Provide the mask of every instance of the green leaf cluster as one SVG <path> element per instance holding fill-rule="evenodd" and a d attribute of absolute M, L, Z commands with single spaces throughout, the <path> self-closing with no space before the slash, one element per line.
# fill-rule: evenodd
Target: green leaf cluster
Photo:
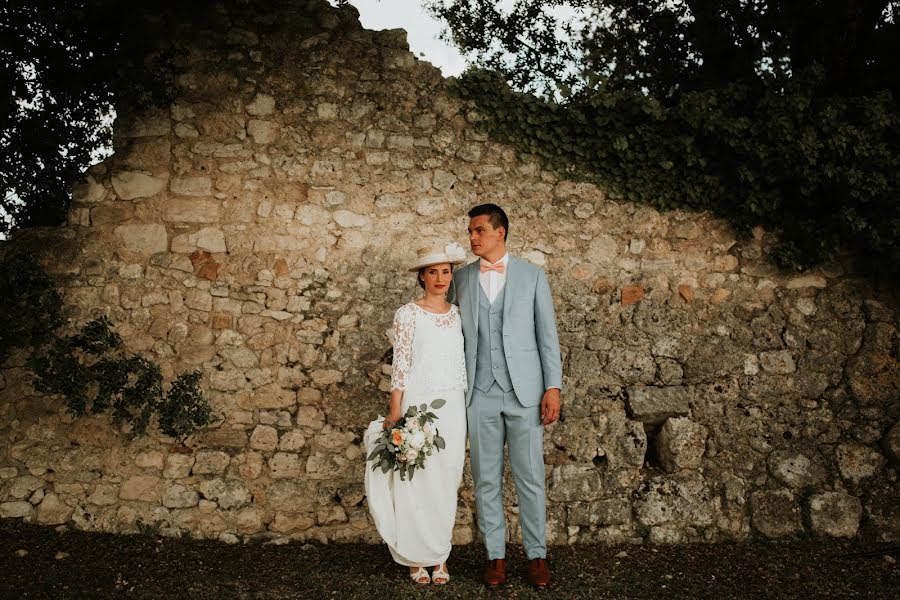
<path fill-rule="evenodd" d="M 479 123 L 495 139 L 513 144 L 563 178 L 595 183 L 611 195 L 651 205 L 660 210 L 678 209 L 707 210 L 743 228 L 760 224 L 778 233 L 781 241 L 772 258 L 784 269 L 802 269 L 834 259 L 847 250 L 862 260 L 862 266 L 894 274 L 900 269 L 900 151 L 900 110 L 889 91 L 856 96 L 825 93 L 822 70 L 812 67 L 781 84 L 761 87 L 739 82 L 719 87 L 686 92 L 669 105 L 636 90 L 600 88 L 579 91 L 562 103 L 511 90 L 502 73 L 474 68 L 450 85 L 452 93 L 472 101 L 487 118 Z"/>
<path fill-rule="evenodd" d="M 106 314 L 85 324 L 74 333 L 64 334 L 63 306 L 60 295 L 42 268 L 27 255 L 14 253 L 0 260 L 0 323 L 6 325 L 0 346 L 4 359 L 13 348 L 32 349 L 25 363 L 36 374 L 32 384 L 38 392 L 62 395 L 68 411 L 74 416 L 109 413 L 115 425 L 126 425 L 132 437 L 145 434 L 155 415 L 164 434 L 181 439 L 212 422 L 211 410 L 199 387 L 200 371 L 179 375 L 165 394 L 160 365 L 137 354 L 122 351 L 122 338 L 112 330 L 112 324 Z"/>

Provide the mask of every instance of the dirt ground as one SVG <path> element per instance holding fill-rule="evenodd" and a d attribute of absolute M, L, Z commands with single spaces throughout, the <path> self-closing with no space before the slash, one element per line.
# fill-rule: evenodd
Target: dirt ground
<path fill-rule="evenodd" d="M 549 590 L 533 591 L 525 582 L 522 549 L 514 546 L 509 551 L 510 581 L 501 591 L 489 592 L 479 583 L 485 555 L 480 543 L 454 548 L 450 561 L 451 581 L 447 586 L 414 587 L 383 546 L 299 543 L 228 545 L 216 542 L 162 538 L 145 535 L 111 535 L 29 525 L 17 520 L 0 520 L 0 598 L 64 598 L 319 599 L 484 598 L 589 598 L 593 599 L 706 598 L 724 599 L 791 598 L 899 598 L 900 583 L 900 546 L 870 541 L 812 540 L 773 543 L 707 544 L 651 547 L 631 546 L 585 546 L 551 549 L 549 557 L 554 578 Z"/>

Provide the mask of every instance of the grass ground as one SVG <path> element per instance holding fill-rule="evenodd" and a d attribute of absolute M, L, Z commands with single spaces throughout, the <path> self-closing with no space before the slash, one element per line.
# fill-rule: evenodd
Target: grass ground
<path fill-rule="evenodd" d="M 448 586 L 415 588 L 405 575 L 405 570 L 393 563 L 385 547 L 365 545 L 263 544 L 227 545 L 216 542 L 64 531 L 7 520 L 0 522 L 0 598 L 99 598 L 283 599 L 398 600 L 406 598 L 560 598 L 621 599 L 695 598 L 728 599 L 789 598 L 816 599 L 900 597 L 900 574 L 896 545 L 857 540 L 835 540 L 647 547 L 633 546 L 587 546 L 551 549 L 550 560 L 555 579 L 548 590 L 538 592 L 528 587 L 524 577 L 525 562 L 519 547 L 509 548 L 510 582 L 504 589 L 490 593 L 479 582 L 485 556 L 480 543 L 454 548 L 450 561 L 452 579 Z"/>

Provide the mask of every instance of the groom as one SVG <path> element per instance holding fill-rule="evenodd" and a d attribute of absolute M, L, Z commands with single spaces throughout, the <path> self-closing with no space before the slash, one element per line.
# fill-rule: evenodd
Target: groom
<path fill-rule="evenodd" d="M 479 528 L 485 539 L 489 562 L 483 579 L 490 588 L 506 583 L 505 530 L 502 490 L 504 444 L 508 443 L 509 456 L 517 494 L 524 547 L 528 560 L 528 581 L 539 589 L 548 586 L 550 574 L 546 558 L 546 530 L 545 480 L 542 445 L 543 427 L 557 420 L 560 412 L 561 362 L 553 305 L 547 278 L 542 269 L 508 254 L 505 246 L 510 223 L 505 212 L 495 204 L 483 204 L 469 210 L 469 238 L 473 253 L 482 259 L 456 270 L 453 280 L 462 318 L 468 386 L 466 401 L 471 463 L 475 482 L 476 506 Z"/>

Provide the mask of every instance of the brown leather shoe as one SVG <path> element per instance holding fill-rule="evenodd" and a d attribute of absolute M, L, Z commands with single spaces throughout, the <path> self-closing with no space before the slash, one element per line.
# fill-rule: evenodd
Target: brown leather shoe
<path fill-rule="evenodd" d="M 485 569 L 483 579 L 485 584 L 489 587 L 494 588 L 505 584 L 507 580 L 506 571 L 506 559 L 494 559 L 490 561 Z"/>
<path fill-rule="evenodd" d="M 527 578 L 529 583 L 537 589 L 544 589 L 549 583 L 551 577 L 547 560 L 543 558 L 536 558 L 528 561 L 528 569 Z"/>

